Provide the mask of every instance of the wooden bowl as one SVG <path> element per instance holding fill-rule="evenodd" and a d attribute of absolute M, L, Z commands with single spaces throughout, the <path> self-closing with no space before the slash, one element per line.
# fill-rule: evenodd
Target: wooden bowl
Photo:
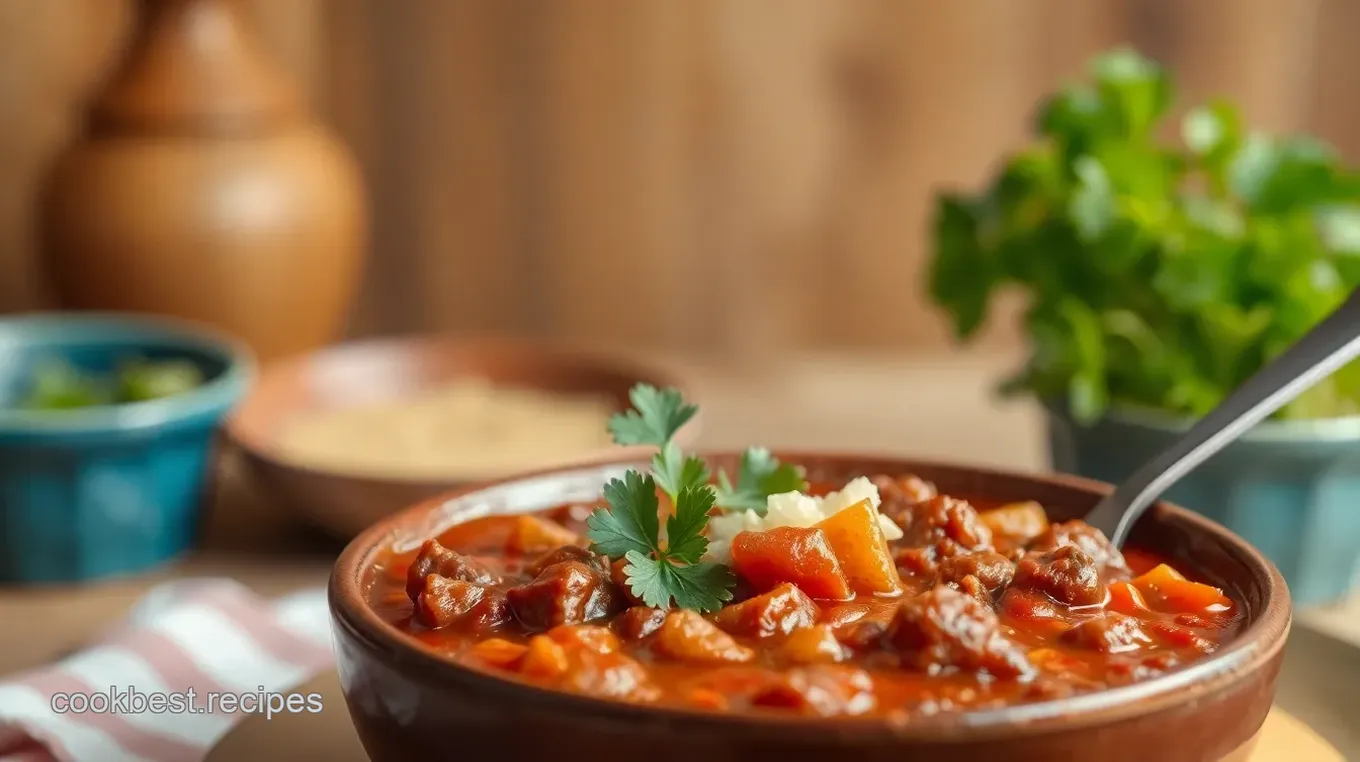
<path fill-rule="evenodd" d="M 374 522 L 413 503 L 476 480 L 467 477 L 432 479 L 363 473 L 320 467 L 291 460 L 280 443 L 284 427 L 310 414 L 417 394 L 466 378 L 480 378 L 510 386 L 571 394 L 588 394 L 612 401 L 618 410 L 629 408 L 628 392 L 638 382 L 683 388 L 683 384 L 665 371 L 603 355 L 531 343 L 488 339 L 407 338 L 357 342 L 266 365 L 253 392 L 226 423 L 226 437 L 243 455 L 245 476 L 251 490 L 266 500 L 295 511 L 315 525 L 346 540 Z M 564 458 L 562 465 L 590 461 L 619 452 L 616 446 Z M 676 435 L 682 443 L 691 441 L 698 428 L 697 417 Z M 480 480 L 503 477 L 485 474 Z"/>
<path fill-rule="evenodd" d="M 491 511 L 524 512 L 594 497 L 605 481 L 642 462 L 613 462 L 547 472 L 468 489 L 422 503 L 366 530 L 343 552 L 332 575 L 329 594 L 342 689 L 364 748 L 374 761 L 464 759 L 470 750 L 492 750 L 505 759 L 601 760 L 626 752 L 644 754 L 650 762 L 797 762 L 825 760 L 943 762 L 1004 759 L 1013 762 L 1089 759 L 1104 762 L 1239 762 L 1248 758 L 1271 705 L 1290 620 L 1290 596 L 1278 571 L 1246 542 L 1201 516 L 1167 504 L 1158 504 L 1139 522 L 1130 545 L 1153 551 L 1223 589 L 1245 612 L 1241 634 L 1202 661 L 1144 682 L 1059 700 L 925 718 L 906 726 L 867 719 L 819 719 L 730 715 L 629 705 L 538 688 L 462 667 L 383 621 L 363 600 L 375 554 L 390 547 L 411 547 L 462 520 Z M 919 474 L 950 494 L 1007 501 L 1039 500 L 1057 521 L 1082 516 L 1109 488 L 1076 478 L 1030 476 L 891 458 L 785 453 L 779 458 L 806 466 L 811 477 L 839 482 L 867 474 Z M 732 463 L 732 453 L 709 457 L 718 466 Z"/>

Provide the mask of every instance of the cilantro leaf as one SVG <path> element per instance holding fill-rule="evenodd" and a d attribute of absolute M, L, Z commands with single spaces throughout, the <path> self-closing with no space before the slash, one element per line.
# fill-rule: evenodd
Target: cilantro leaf
<path fill-rule="evenodd" d="M 713 612 L 721 608 L 724 602 L 731 600 L 733 596 L 732 589 L 736 581 L 735 576 L 729 568 L 723 565 L 709 562 L 703 562 L 682 566 L 668 566 L 661 572 L 670 578 L 668 584 L 678 607 L 693 609 L 703 612 Z"/>
<path fill-rule="evenodd" d="M 669 608 L 672 594 L 665 571 L 671 565 L 667 562 L 652 558 L 636 551 L 629 551 L 625 557 L 628 562 L 624 568 L 624 574 L 631 592 L 647 606 L 664 610 Z"/>
<path fill-rule="evenodd" d="M 624 571 L 631 592 L 646 605 L 653 608 L 668 609 L 673 597 L 676 606 L 706 613 L 720 609 L 724 602 L 732 599 L 732 587 L 735 583 L 735 575 L 724 565 L 706 562 L 687 565 L 676 565 L 644 556 L 638 553 L 629 553 Z"/>
<path fill-rule="evenodd" d="M 652 474 L 644 475 L 633 469 L 606 485 L 603 491 L 609 509 L 598 508 L 588 517 L 586 534 L 592 550 L 614 560 L 625 559 L 623 574 L 631 593 L 649 607 L 666 609 L 673 605 L 705 612 L 718 610 L 731 596 L 736 577 L 723 565 L 700 561 L 710 547 L 705 532 L 716 497 L 708 467 L 701 458 L 687 457 L 671 439 L 676 431 L 695 415 L 697 407 L 684 401 L 678 391 L 639 384 L 629 393 L 635 409 L 612 418 L 608 427 L 620 445 L 653 445 L 659 448 L 652 460 Z M 790 472 L 802 484 L 797 472 L 779 465 L 767 451 L 753 449 L 743 456 L 739 481 L 752 495 L 767 486 L 787 483 Z M 667 519 L 665 548 L 660 538 L 658 486 L 669 496 L 674 509 Z"/>
<path fill-rule="evenodd" d="M 765 448 L 751 447 L 742 454 L 735 486 L 725 472 L 718 472 L 719 485 L 716 502 L 721 507 L 734 510 L 752 510 L 763 516 L 769 495 L 803 490 L 807 486 L 803 476 L 798 469 L 789 464 L 782 464 Z"/>
<path fill-rule="evenodd" d="M 666 526 L 668 539 L 667 556 L 690 564 L 697 563 L 708 549 L 708 539 L 702 533 L 708 522 L 710 509 L 714 506 L 715 498 L 713 489 L 706 484 L 688 486 L 679 492 L 675 505 L 675 512 L 667 520 Z"/>
<path fill-rule="evenodd" d="M 658 550 L 659 517 L 655 483 L 652 477 L 630 470 L 622 480 L 614 479 L 604 487 L 604 496 L 611 509 L 597 509 L 586 519 L 587 535 L 595 551 L 611 558 L 621 557 L 630 552 L 650 553 Z"/>
<path fill-rule="evenodd" d="M 673 388 L 659 389 L 649 384 L 637 384 L 629 393 L 634 409 L 611 417 L 609 429 L 616 443 L 623 446 L 640 445 L 664 446 L 682 426 L 694 416 L 698 409 L 696 405 L 686 403 L 679 391 Z"/>
<path fill-rule="evenodd" d="M 687 457 L 682 454 L 678 446 L 673 442 L 667 442 L 653 458 L 652 469 L 657 483 L 661 488 L 674 502 L 682 491 L 687 488 L 707 485 L 710 475 L 706 463 L 698 457 Z"/>

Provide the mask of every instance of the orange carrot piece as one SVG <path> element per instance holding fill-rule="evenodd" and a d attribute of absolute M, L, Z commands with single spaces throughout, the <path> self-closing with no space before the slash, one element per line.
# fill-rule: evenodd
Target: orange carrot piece
<path fill-rule="evenodd" d="M 1139 616 L 1151 611 L 1140 590 L 1131 583 L 1126 581 L 1115 581 L 1108 586 L 1109 597 L 1105 607 L 1109 610 L 1133 616 Z"/>
<path fill-rule="evenodd" d="M 901 579 L 897 571 L 878 520 L 878 513 L 867 499 L 843 509 L 814 526 L 823 531 L 851 588 L 857 592 L 898 595 L 902 592 Z"/>
<path fill-rule="evenodd" d="M 536 516 L 525 515 L 515 518 L 508 540 L 508 548 L 512 553 L 527 554 L 544 552 L 564 546 L 581 544 L 582 539 L 579 535 L 552 521 Z"/>
<path fill-rule="evenodd" d="M 544 680 L 556 679 L 565 673 L 569 666 L 565 649 L 558 643 L 546 635 L 538 635 L 530 639 L 524 658 L 520 666 L 520 673 L 527 677 Z"/>
<path fill-rule="evenodd" d="M 1232 603 L 1220 589 L 1206 584 L 1190 581 L 1166 563 L 1158 566 L 1133 580 L 1131 584 L 1136 587 L 1148 597 L 1177 613 L 1194 613 L 1207 612 L 1221 614 L 1231 609 Z"/>
<path fill-rule="evenodd" d="M 570 649 L 578 648 L 604 655 L 616 652 L 620 649 L 620 640 L 608 627 L 584 624 L 563 625 L 550 629 L 546 635 L 563 647 Z"/>
<path fill-rule="evenodd" d="M 527 646 L 500 638 L 490 638 L 476 644 L 471 650 L 474 657 L 491 666 L 506 669 L 513 669 L 524 656 L 528 650 Z"/>
<path fill-rule="evenodd" d="M 994 509 L 982 511 L 979 515 L 981 522 L 989 528 L 995 537 L 1004 538 L 1013 542 L 1024 543 L 1038 536 L 1048 529 L 1050 523 L 1043 506 L 1034 500 L 1003 505 Z"/>

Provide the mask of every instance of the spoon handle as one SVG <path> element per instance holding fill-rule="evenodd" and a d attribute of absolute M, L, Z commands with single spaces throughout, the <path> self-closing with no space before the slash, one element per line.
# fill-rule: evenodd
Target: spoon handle
<path fill-rule="evenodd" d="M 1138 517 L 1176 481 L 1258 423 L 1311 387 L 1360 355 L 1360 291 L 1356 291 L 1334 312 L 1311 330 L 1304 337 L 1234 391 L 1213 410 L 1199 420 L 1176 442 L 1144 465 L 1091 511 L 1085 521 L 1104 532 L 1117 547 L 1122 546 Z"/>

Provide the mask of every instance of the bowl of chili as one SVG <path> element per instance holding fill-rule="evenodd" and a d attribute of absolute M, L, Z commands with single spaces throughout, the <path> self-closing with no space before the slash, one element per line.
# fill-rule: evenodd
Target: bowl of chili
<path fill-rule="evenodd" d="M 664 448 L 651 465 L 634 457 L 523 476 L 427 500 L 364 531 L 342 553 L 331 579 L 330 596 L 342 688 L 362 742 L 373 760 L 456 759 L 481 749 L 507 758 L 600 759 L 624 750 L 656 760 L 1138 760 L 1243 760 L 1269 711 L 1290 619 L 1289 593 L 1277 570 L 1245 541 L 1198 514 L 1161 502 L 1141 519 L 1124 553 L 1079 520 L 1110 488 L 1067 476 L 1033 476 L 883 457 L 793 452 L 760 462 L 796 464 L 805 480 L 796 499 L 769 494 L 766 510 L 692 532 L 681 518 L 701 509 L 716 517 L 775 468 L 750 468 L 751 454 L 712 453 L 693 460 L 722 473 L 717 501 L 675 489 L 680 470 L 666 467 Z M 649 509 L 660 503 L 668 540 L 660 540 L 659 521 L 620 521 L 630 500 Z"/>

